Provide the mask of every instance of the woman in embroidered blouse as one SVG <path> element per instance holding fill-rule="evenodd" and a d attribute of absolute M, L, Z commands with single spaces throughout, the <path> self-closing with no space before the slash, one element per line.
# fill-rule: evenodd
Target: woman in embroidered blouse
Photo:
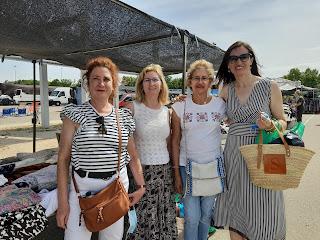
<path fill-rule="evenodd" d="M 184 102 L 177 102 L 172 105 L 173 112 L 172 115 L 172 156 L 174 165 L 175 181 L 175 185 L 177 193 L 182 193 L 186 180 L 186 171 L 187 157 L 198 163 L 208 163 L 213 161 L 221 155 L 221 136 L 220 123 L 225 114 L 225 102 L 219 97 L 215 97 L 208 94 L 214 76 L 214 72 L 212 64 L 204 60 L 198 60 L 191 64 L 187 76 L 187 83 L 192 91 L 192 96 L 188 96 Z M 186 194 L 183 200 L 185 213 L 184 222 L 184 240 L 203 240 L 208 238 L 208 232 L 212 215 L 212 210 L 214 206 L 215 196 L 193 196 Z"/>
<path fill-rule="evenodd" d="M 168 88 L 160 65 L 150 64 L 141 71 L 136 83 L 136 100 L 131 104 L 127 106 L 131 109 L 136 125 L 136 129 L 134 135 L 136 145 L 141 161 L 146 181 L 146 193 L 136 206 L 138 223 L 137 229 L 131 237 L 134 239 L 139 239 L 166 240 L 177 239 L 177 235 L 175 205 L 171 198 L 174 192 L 171 167 L 168 147 L 170 147 L 169 141 L 170 137 L 170 116 L 169 109 L 164 105 L 168 103 Z"/>
<path fill-rule="evenodd" d="M 100 57 L 89 60 L 87 64 L 87 71 L 84 78 L 90 97 L 89 101 L 81 105 L 67 105 L 62 113 L 63 119 L 63 123 L 59 147 L 57 179 L 58 183 L 58 209 L 56 217 L 58 226 L 65 229 L 65 239 L 74 240 L 89 240 L 92 233 L 86 229 L 83 219 L 79 219 L 80 214 L 79 202 L 73 184 L 71 184 L 70 193 L 67 188 L 70 160 L 73 169 L 75 178 L 81 194 L 86 195 L 94 194 L 109 185 L 117 176 L 116 172 L 118 159 L 118 131 L 116 121 L 115 109 L 110 102 L 118 88 L 119 83 L 117 66 L 109 59 L 104 57 Z M 137 154 L 132 134 L 135 128 L 134 122 L 129 112 L 124 110 L 119 110 L 119 119 L 121 127 L 122 137 L 121 164 L 120 178 L 126 189 L 128 189 L 128 179 L 126 167 L 128 162 L 138 187 L 136 191 L 129 195 L 132 205 L 136 204 L 145 192 L 145 186 L 140 161 Z M 123 217 L 115 223 L 99 233 L 99 239 L 102 240 L 116 239 L 120 240 L 123 236 Z M 79 220 L 82 222 L 79 227 Z"/>

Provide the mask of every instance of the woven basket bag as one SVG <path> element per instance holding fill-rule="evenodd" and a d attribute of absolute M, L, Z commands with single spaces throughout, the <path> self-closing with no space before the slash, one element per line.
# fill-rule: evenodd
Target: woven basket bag
<path fill-rule="evenodd" d="M 246 162 L 249 172 L 250 178 L 253 184 L 259 187 L 275 190 L 284 190 L 290 188 L 297 188 L 299 184 L 304 172 L 307 165 L 315 153 L 311 150 L 306 149 L 305 147 L 291 146 L 288 145 L 285 140 L 282 133 L 276 128 L 284 144 L 262 144 L 262 133 L 260 130 L 259 144 L 255 144 L 245 145 L 240 147 L 240 151 Z M 263 154 L 285 154 L 286 166 L 286 174 L 267 174 L 264 172 L 264 168 L 261 163 L 262 161 Z"/>

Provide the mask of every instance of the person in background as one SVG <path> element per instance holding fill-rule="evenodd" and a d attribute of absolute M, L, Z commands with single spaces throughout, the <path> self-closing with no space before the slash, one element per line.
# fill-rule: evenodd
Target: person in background
<path fill-rule="evenodd" d="M 295 97 L 295 102 L 294 106 L 296 110 L 296 116 L 297 122 L 302 122 L 302 116 L 304 109 L 304 99 L 302 95 L 300 90 L 296 90 L 294 95 Z"/>
<path fill-rule="evenodd" d="M 275 191 L 258 187 L 251 183 L 246 163 L 239 150 L 240 145 L 255 144 L 256 132 L 252 130 L 252 125 L 257 124 L 259 128 L 271 132 L 275 130 L 270 119 L 262 118 L 265 113 L 277 120 L 279 126 L 284 130 L 286 129 L 286 122 L 283 109 L 281 92 L 276 83 L 260 76 L 257 62 L 255 54 L 251 46 L 244 42 L 238 41 L 231 45 L 225 53 L 221 64 L 217 74 L 217 78 L 224 83 L 220 95 L 226 103 L 226 112 L 229 123 L 229 130 L 224 150 L 224 154 L 228 191 L 218 195 L 214 212 L 214 224 L 218 227 L 229 227 L 231 240 L 246 239 L 272 240 L 285 239 L 286 233 L 284 200 L 282 191 Z"/>
<path fill-rule="evenodd" d="M 138 239 L 166 240 L 177 239 L 177 233 L 175 204 L 172 199 L 174 192 L 171 164 L 170 161 L 170 114 L 169 109 L 164 105 L 169 102 L 168 95 L 169 91 L 160 65 L 154 64 L 150 64 L 143 69 L 139 75 L 136 84 L 136 100 L 126 106 L 132 111 L 136 125 L 136 129 L 134 135 L 136 146 L 142 163 L 146 185 L 146 193 L 137 205 L 136 209 L 138 222 L 137 229 L 130 239 Z"/>
<path fill-rule="evenodd" d="M 219 156 L 221 156 L 221 136 L 220 123 L 225 114 L 225 104 L 222 98 L 213 96 L 209 94 L 210 88 L 214 78 L 214 74 L 213 65 L 205 60 L 199 60 L 192 63 L 188 69 L 187 78 L 187 85 L 192 89 L 192 95 L 187 97 L 184 102 L 177 102 L 172 105 L 173 110 L 171 127 L 172 133 L 172 155 L 176 190 L 179 194 L 186 190 L 182 187 L 186 185 L 186 171 L 187 157 L 198 163 L 208 163 L 213 161 Z M 186 194 L 183 200 L 184 206 L 184 240 L 207 240 L 212 216 L 212 210 L 214 206 L 215 196 L 193 196 Z"/>
<path fill-rule="evenodd" d="M 89 240 L 92 233 L 87 230 L 83 219 L 79 219 L 80 213 L 79 201 L 73 183 L 69 193 L 68 186 L 69 169 L 70 161 L 74 172 L 74 176 L 79 188 L 80 194 L 84 195 L 93 194 L 103 189 L 115 180 L 117 176 L 118 150 L 119 143 L 118 132 L 115 109 L 111 103 L 113 97 L 118 89 L 119 82 L 117 66 L 109 59 L 105 57 L 98 57 L 88 61 L 84 78 L 85 84 L 90 95 L 90 100 L 80 105 L 67 105 L 62 112 L 63 124 L 60 138 L 57 171 L 58 199 L 58 208 L 56 216 L 58 227 L 65 229 L 65 240 Z M 132 205 L 136 204 L 145 192 L 145 184 L 142 169 L 134 143 L 133 134 L 135 127 L 134 121 L 129 111 L 119 109 L 119 119 L 121 127 L 122 141 L 120 172 L 120 178 L 126 190 L 129 184 L 126 166 L 128 163 L 135 179 L 137 190 L 129 195 Z M 122 218 L 99 233 L 99 240 L 120 240 L 123 236 L 123 218 Z"/>

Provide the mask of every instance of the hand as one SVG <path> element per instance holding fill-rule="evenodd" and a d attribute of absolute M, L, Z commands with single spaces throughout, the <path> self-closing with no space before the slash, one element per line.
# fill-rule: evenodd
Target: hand
<path fill-rule="evenodd" d="M 260 111 L 260 115 L 257 121 L 256 122 L 256 123 L 260 129 L 271 129 L 272 127 L 272 123 L 271 119 L 264 117 L 264 114 L 261 112 Z"/>
<path fill-rule="evenodd" d="M 66 203 L 60 204 L 57 210 L 56 216 L 57 226 L 63 229 L 66 229 L 67 223 L 69 217 L 70 209 L 69 204 L 67 201 Z"/>
<path fill-rule="evenodd" d="M 179 94 L 181 95 L 179 95 L 174 98 L 173 97 L 172 103 L 178 102 L 182 102 L 185 101 L 185 100 L 187 96 L 185 95 Z"/>
<path fill-rule="evenodd" d="M 130 201 L 130 207 L 134 205 L 141 199 L 144 194 L 146 190 L 144 187 L 143 188 L 139 188 L 139 189 L 132 193 L 128 194 Z"/>
<path fill-rule="evenodd" d="M 183 194 L 183 188 L 180 174 L 175 174 L 175 189 L 176 193 Z"/>

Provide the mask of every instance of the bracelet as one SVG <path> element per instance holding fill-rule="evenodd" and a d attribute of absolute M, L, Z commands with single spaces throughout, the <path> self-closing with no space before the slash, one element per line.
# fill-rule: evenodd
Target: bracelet
<path fill-rule="evenodd" d="M 178 166 L 172 166 L 172 168 L 177 169 L 180 167 Z"/>
<path fill-rule="evenodd" d="M 146 185 L 144 184 L 140 185 L 135 185 L 135 186 L 137 190 L 142 188 L 146 188 Z"/>

